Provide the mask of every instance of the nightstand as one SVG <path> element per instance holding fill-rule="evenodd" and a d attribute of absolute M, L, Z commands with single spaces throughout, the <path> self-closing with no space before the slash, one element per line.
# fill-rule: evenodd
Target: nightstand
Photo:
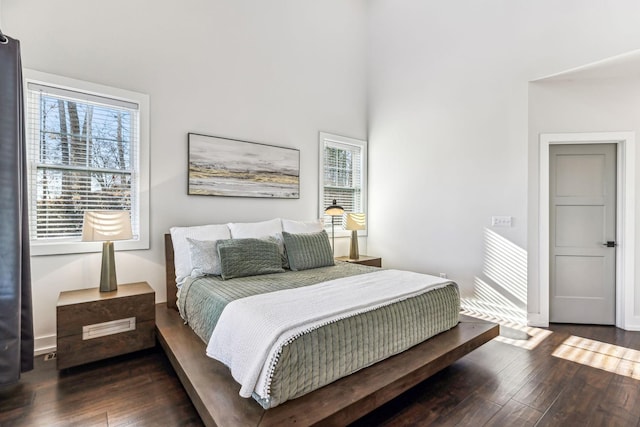
<path fill-rule="evenodd" d="M 358 264 L 371 266 L 378 267 L 382 267 L 382 262 L 381 257 L 375 257 L 364 255 L 360 255 L 358 259 L 351 259 L 347 256 L 338 257 L 334 258 L 339 261 L 343 261 Z"/>
<path fill-rule="evenodd" d="M 57 368 L 62 369 L 115 356 L 155 346 L 155 291 L 145 282 L 119 285 L 117 290 L 112 292 L 100 292 L 98 288 L 93 288 L 61 292 L 58 300 L 56 313 L 57 319 Z"/>

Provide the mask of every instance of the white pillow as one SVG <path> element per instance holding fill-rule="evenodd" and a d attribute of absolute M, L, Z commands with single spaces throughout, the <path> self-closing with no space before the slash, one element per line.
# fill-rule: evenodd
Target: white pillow
<path fill-rule="evenodd" d="M 282 219 L 282 230 L 292 234 L 304 234 L 315 233 L 319 232 L 323 230 L 323 224 L 321 220 L 305 221 L 299 221 L 284 219 Z"/>
<path fill-rule="evenodd" d="M 208 274 L 220 276 L 221 274 L 221 263 L 217 248 L 218 240 L 199 240 L 187 238 L 189 249 L 192 268 L 191 277 L 196 277 Z"/>
<path fill-rule="evenodd" d="M 173 243 L 176 280 L 177 285 L 181 286 L 185 279 L 190 276 L 193 269 L 190 256 L 190 247 L 187 238 L 197 239 L 203 241 L 209 240 L 213 241 L 232 238 L 230 232 L 226 224 L 218 224 L 214 225 L 210 225 L 187 227 L 172 227 L 170 231 Z"/>
<path fill-rule="evenodd" d="M 261 222 L 245 223 L 231 223 L 227 224 L 231 233 L 231 237 L 235 239 L 242 238 L 262 238 L 270 236 L 276 237 L 280 236 L 283 230 L 280 218 L 276 218 L 271 220 Z"/>

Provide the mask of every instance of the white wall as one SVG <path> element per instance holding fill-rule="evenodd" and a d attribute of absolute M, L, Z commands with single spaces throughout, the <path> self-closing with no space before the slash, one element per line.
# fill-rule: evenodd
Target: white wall
<path fill-rule="evenodd" d="M 365 1 L 313 0 L 278 0 L 266 2 L 251 0 L 192 0 L 180 2 L 158 2 L 154 0 L 94 2 L 31 0 L 2 0 L 2 31 L 21 40 L 23 65 L 28 68 L 149 94 L 151 103 L 151 207 L 151 250 L 116 253 L 119 283 L 147 280 L 156 291 L 156 301 L 165 301 L 163 235 L 173 225 L 250 221 L 281 217 L 309 220 L 318 216 L 318 131 L 325 131 L 362 139 L 366 138 L 365 63 L 366 58 Z M 297 200 L 274 200 L 187 196 L 187 132 L 195 132 L 297 148 L 301 150 L 301 197 Z M 54 344 L 56 299 L 61 290 L 98 286 L 100 254 L 32 257 L 35 332 L 38 347 Z M 341 252 L 347 252 L 346 238 Z"/>
<path fill-rule="evenodd" d="M 258 220 L 279 216 L 303 219 L 317 216 L 317 134 L 319 130 L 365 139 L 369 130 L 369 221 L 368 254 L 384 256 L 384 265 L 434 273 L 444 272 L 460 283 L 466 299 L 480 298 L 485 285 L 513 306 L 522 310 L 522 297 L 509 287 L 531 284 L 535 263 L 534 221 L 527 221 L 528 205 L 536 190 L 528 171 L 537 165 L 529 150 L 527 105 L 528 81 L 640 47 L 639 3 L 633 0 L 604 3 L 595 0 L 537 1 L 512 0 L 428 2 L 417 0 L 332 0 L 218 1 L 154 2 L 150 0 L 98 2 L 27 0 L 0 0 L 0 23 L 4 32 L 21 40 L 24 67 L 150 94 L 151 106 L 151 250 L 117 254 L 119 282 L 146 280 L 157 290 L 157 301 L 164 301 L 162 234 L 172 225 Z M 294 201 L 186 196 L 186 134 L 190 131 L 299 148 L 301 152 L 301 198 Z M 41 345 L 55 333 L 55 301 L 60 290 L 97 286 L 100 254 L 33 257 L 35 329 Z M 502 281 L 486 267 L 498 252 L 510 270 L 524 269 L 524 275 Z M 491 215 L 511 215 L 514 222 L 511 228 L 489 228 Z M 339 245 L 337 254 L 348 251 L 348 238 Z M 369 102 L 363 86 L 369 71 Z M 530 291 L 529 311 L 538 304 Z"/>
<path fill-rule="evenodd" d="M 538 154 L 540 133 L 594 132 L 609 131 L 633 131 L 640 136 L 640 75 L 633 78 L 597 79 L 579 79 L 579 74 L 575 75 L 570 74 L 561 79 L 545 80 L 531 83 L 529 93 L 529 149 L 530 165 L 529 176 L 530 186 L 537 190 L 530 193 L 529 208 L 531 232 L 529 238 L 532 247 L 537 247 L 538 237 L 537 233 L 538 211 L 537 184 L 539 180 L 539 169 Z M 628 317 L 627 326 L 632 329 L 640 329 L 637 317 L 640 313 L 640 288 L 636 279 L 634 310 Z M 539 313 L 539 296 L 536 288 L 532 287 L 529 297 L 531 313 Z M 632 203 L 636 204 L 640 197 L 640 175 L 636 171 L 635 194 Z M 634 162 L 636 170 L 640 170 L 640 156 L 637 150 Z M 640 241 L 640 229 L 635 228 L 636 252 Z M 537 283 L 537 272 L 531 268 L 532 283 Z M 640 259 L 635 258 L 635 271 L 640 271 Z M 531 257 L 536 258 L 537 254 L 532 250 Z M 533 265 L 537 266 L 539 260 L 535 259 Z"/>
<path fill-rule="evenodd" d="M 485 298 L 524 311 L 527 297 L 514 288 L 536 286 L 527 277 L 534 269 L 530 257 L 536 249 L 526 235 L 537 231 L 528 226 L 528 193 L 536 191 L 528 180 L 528 169 L 536 163 L 529 152 L 527 105 L 528 81 L 635 49 L 640 45 L 640 27 L 635 22 L 640 13 L 640 3 L 629 0 L 605 3 L 597 0 L 537 1 L 512 0 L 429 2 L 417 0 L 377 0 L 370 3 L 370 81 L 369 152 L 370 229 L 368 240 L 369 252 L 384 256 L 386 265 L 428 272 L 446 272 L 461 285 L 463 296 L 471 300 Z M 513 216 L 512 228 L 490 228 L 491 215 Z M 500 277 L 488 268 L 490 263 L 507 265 L 503 272 L 518 271 L 518 277 Z"/>

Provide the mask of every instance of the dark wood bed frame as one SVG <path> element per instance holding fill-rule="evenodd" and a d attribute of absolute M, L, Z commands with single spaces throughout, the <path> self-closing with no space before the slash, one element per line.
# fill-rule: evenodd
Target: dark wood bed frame
<path fill-rule="evenodd" d="M 206 344 L 182 321 L 176 308 L 176 292 L 173 247 L 170 235 L 165 234 L 165 243 L 167 290 L 167 303 L 156 304 L 156 326 L 158 339 L 189 396 L 206 426 L 280 426 L 291 425 L 302 426 L 315 425 L 344 426 L 370 412 L 451 364 L 457 360 L 498 335 L 499 325 L 462 315 L 459 325 L 403 352 L 303 396 L 266 411 L 252 399 L 246 399 L 239 396 L 240 385 L 233 380 L 227 367 L 205 355 Z"/>

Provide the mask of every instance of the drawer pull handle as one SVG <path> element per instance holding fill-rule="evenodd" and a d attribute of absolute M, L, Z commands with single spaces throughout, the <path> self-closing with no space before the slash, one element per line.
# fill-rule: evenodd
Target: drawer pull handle
<path fill-rule="evenodd" d="M 136 330 L 136 317 L 129 317 L 131 318 L 122 319 L 100 323 L 83 326 L 82 331 L 83 332 L 82 339 L 87 340 L 110 335 Z"/>

